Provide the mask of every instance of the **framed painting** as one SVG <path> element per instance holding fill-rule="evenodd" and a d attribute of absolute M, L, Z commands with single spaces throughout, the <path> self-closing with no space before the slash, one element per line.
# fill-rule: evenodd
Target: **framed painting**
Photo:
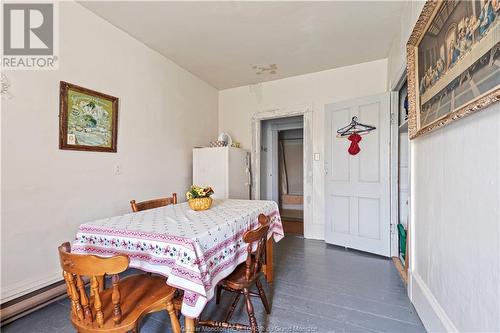
<path fill-rule="evenodd" d="M 426 2 L 407 44 L 409 123 L 409 134 L 411 139 L 444 126 L 456 120 L 483 109 L 487 106 L 498 101 L 500 96 L 500 0 L 448 1 L 430 0 Z"/>
<path fill-rule="evenodd" d="M 107 152 L 117 152 L 117 146 L 118 98 L 85 88 L 62 81 L 60 83 L 60 103 L 59 126 L 59 148 L 73 150 Z"/>

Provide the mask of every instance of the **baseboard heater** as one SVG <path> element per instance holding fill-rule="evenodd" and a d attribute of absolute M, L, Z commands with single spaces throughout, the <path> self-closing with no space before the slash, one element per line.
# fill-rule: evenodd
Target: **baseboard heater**
<path fill-rule="evenodd" d="M 43 288 L 39 289 L 17 298 L 4 303 L 0 305 L 0 325 L 2 326 L 22 317 L 36 310 L 62 298 L 66 297 L 66 285 L 63 279 Z"/>

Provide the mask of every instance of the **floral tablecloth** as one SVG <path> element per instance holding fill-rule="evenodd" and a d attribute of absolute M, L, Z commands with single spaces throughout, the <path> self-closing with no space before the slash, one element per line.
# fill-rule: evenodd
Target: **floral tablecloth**
<path fill-rule="evenodd" d="M 80 225 L 71 252 L 110 256 L 124 253 L 130 257 L 130 266 L 166 276 L 168 284 L 185 291 L 183 300 L 182 313 L 189 317 L 198 317 L 206 304 L 213 296 L 215 287 L 219 281 L 227 276 L 241 263 L 246 260 L 247 253 L 242 238 L 244 232 L 250 228 L 255 228 L 258 223 L 258 215 L 262 213 L 271 216 L 271 226 L 269 230 L 268 238 L 273 237 L 276 242 L 283 238 L 283 230 L 277 204 L 272 201 L 248 200 L 215 200 L 212 209 L 196 212 L 190 209 L 187 203 L 178 204 L 94 221 Z"/>

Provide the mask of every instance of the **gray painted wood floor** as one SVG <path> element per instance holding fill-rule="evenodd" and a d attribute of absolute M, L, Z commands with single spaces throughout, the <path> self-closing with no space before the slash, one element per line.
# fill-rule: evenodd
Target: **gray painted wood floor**
<path fill-rule="evenodd" d="M 412 332 L 426 332 L 406 294 L 406 290 L 391 260 L 359 252 L 327 245 L 323 242 L 292 237 L 287 237 L 275 245 L 275 280 L 272 286 L 266 286 L 267 295 L 272 305 L 272 315 L 266 315 L 259 298 L 252 299 L 259 325 L 271 332 L 391 332 L 395 333 Z M 1 331 L 5 333 L 18 332 L 37 332 L 42 333 L 75 332 L 69 320 L 69 301 L 65 299 L 51 304 L 3 327 Z M 150 315 L 143 320 L 140 331 L 144 333 L 170 332 L 170 324 L 166 313 L 161 312 Z M 201 318 L 222 319 L 232 299 L 232 295 L 223 292 L 221 304 L 217 307 L 212 299 L 203 313 Z M 233 319 L 244 324 L 248 321 L 241 299 Z"/>

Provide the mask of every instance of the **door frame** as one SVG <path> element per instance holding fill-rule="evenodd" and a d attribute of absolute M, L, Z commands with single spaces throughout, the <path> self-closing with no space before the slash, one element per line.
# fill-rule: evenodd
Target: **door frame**
<path fill-rule="evenodd" d="M 312 216 L 313 174 L 313 151 L 312 138 L 313 104 L 301 104 L 299 105 L 287 106 L 279 108 L 268 109 L 254 114 L 251 119 L 252 127 L 252 152 L 251 156 L 252 184 L 252 198 L 259 200 L 261 191 L 260 185 L 261 181 L 260 167 L 261 159 L 261 139 L 262 121 L 266 120 L 291 117 L 296 116 L 303 116 L 303 128 L 304 134 L 303 149 L 304 163 L 303 167 L 304 215 L 304 235 L 308 235 L 308 230 L 311 226 L 313 222 Z"/>
<path fill-rule="evenodd" d="M 390 94 L 391 112 L 390 117 L 391 121 L 390 130 L 390 207 L 391 246 L 390 257 L 399 257 L 399 238 L 397 226 L 399 222 L 399 130 L 398 121 L 399 115 L 398 111 L 399 103 L 399 90 L 404 83 L 404 79 L 396 90 L 391 89 Z"/>
<path fill-rule="evenodd" d="M 409 186 L 408 197 L 408 212 L 407 231 L 409 235 L 406 240 L 407 244 L 407 251 L 406 255 L 408 262 L 408 274 L 407 293 L 412 301 L 412 280 L 411 276 L 414 263 L 413 239 L 414 235 L 413 216 L 414 216 L 413 207 L 413 172 L 413 159 L 412 142 L 410 139 L 408 149 L 408 182 Z M 397 121 L 399 114 L 395 114 L 396 126 L 395 143 L 396 141 L 395 148 L 391 146 L 391 191 L 393 188 L 392 181 L 395 185 L 396 210 L 391 210 L 391 225 L 395 220 L 396 226 L 399 222 L 399 204 L 398 200 L 399 192 L 398 188 L 399 178 L 399 149 L 398 145 L 399 141 L 399 132 L 398 121 Z M 398 71 L 394 81 L 390 88 L 391 92 L 395 92 L 397 97 L 396 102 L 397 106 L 399 103 L 399 99 L 398 92 L 404 84 L 407 79 L 407 71 L 406 62 L 404 62 Z M 397 232 L 394 236 L 396 244 L 400 240 Z M 400 257 L 399 256 L 398 250 L 394 256 Z M 392 173 L 395 164 L 395 173 Z M 391 193 L 391 204 L 393 199 Z M 391 106 L 391 113 L 393 111 Z"/>
<path fill-rule="evenodd" d="M 399 237 L 397 227 L 399 220 L 399 125 L 398 121 L 399 117 L 399 91 L 403 86 L 407 79 L 407 71 L 404 65 L 399 72 L 397 78 L 390 88 L 391 98 L 391 136 L 390 159 L 390 174 L 391 208 L 391 257 L 399 257 Z"/>

